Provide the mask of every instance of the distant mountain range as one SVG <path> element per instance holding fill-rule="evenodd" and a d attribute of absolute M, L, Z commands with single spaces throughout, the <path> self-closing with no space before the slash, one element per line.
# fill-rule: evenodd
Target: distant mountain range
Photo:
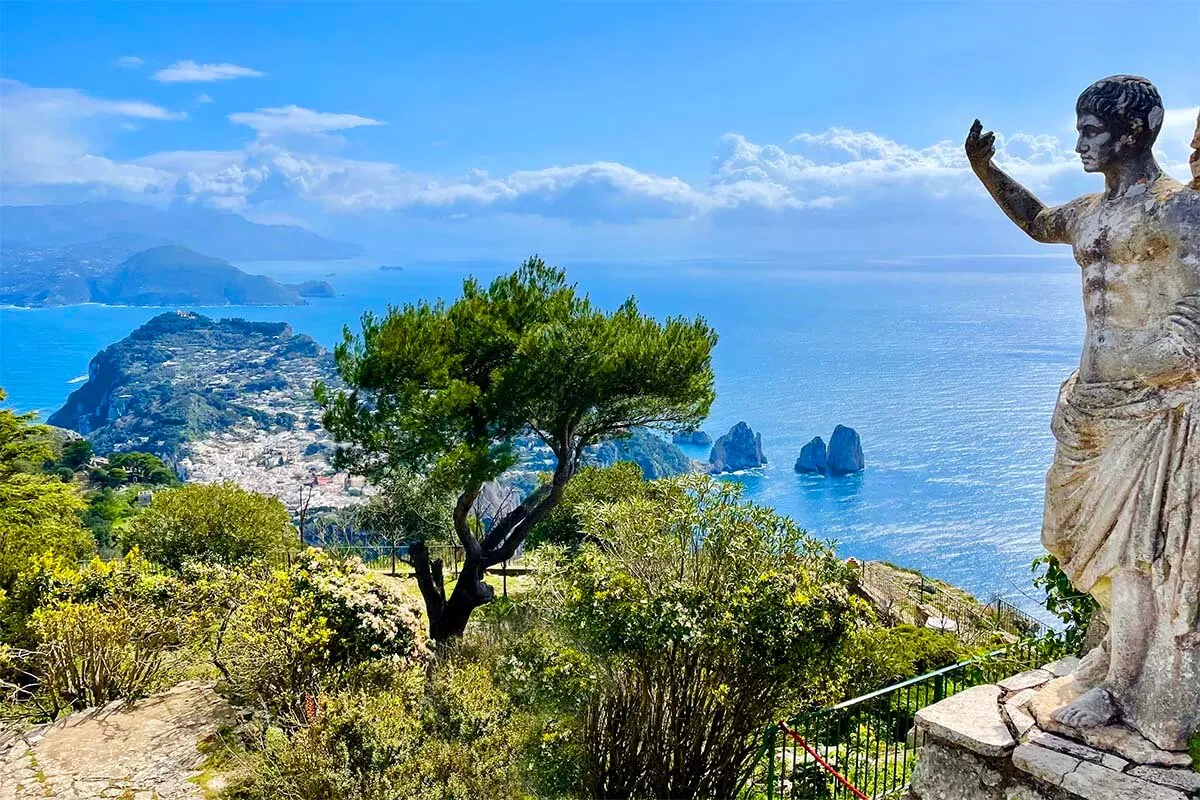
<path fill-rule="evenodd" d="M 53 248 L 22 245 L 0 241 L 0 262 L 4 266 L 0 279 L 0 304 L 44 307 L 88 302 L 150 306 L 195 305 L 302 305 L 305 297 L 332 297 L 334 288 L 325 282 L 312 281 L 297 285 L 282 284 L 268 277 L 248 274 L 226 261 L 173 244 L 145 245 L 154 239 L 124 233 L 101 240 Z"/>
<path fill-rule="evenodd" d="M 362 248 L 353 244 L 328 239 L 298 226 L 257 224 L 233 212 L 222 212 L 204 208 L 175 206 L 163 208 L 117 201 L 95 201 L 69 205 L 0 206 L 0 226 L 4 240 L 25 246 L 59 248 L 111 240 L 142 240 L 141 249 L 157 244 L 176 244 L 233 261 L 274 260 L 332 260 L 362 255 Z"/>

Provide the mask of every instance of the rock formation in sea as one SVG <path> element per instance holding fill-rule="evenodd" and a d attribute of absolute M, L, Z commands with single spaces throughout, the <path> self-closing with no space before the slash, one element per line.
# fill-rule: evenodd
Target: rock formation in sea
<path fill-rule="evenodd" d="M 799 473 L 816 474 L 825 474 L 827 470 L 827 449 L 824 440 L 818 436 L 813 439 L 802 448 L 794 467 L 795 471 Z"/>
<path fill-rule="evenodd" d="M 712 439 L 705 431 L 696 429 L 686 431 L 678 432 L 672 436 L 673 443 L 679 445 L 702 446 L 710 446 L 712 443 Z"/>
<path fill-rule="evenodd" d="M 839 424 L 833 432 L 828 446 L 827 461 L 828 475 L 845 475 L 862 471 L 865 466 L 864 456 L 859 435 L 854 429 Z"/>
<path fill-rule="evenodd" d="M 766 464 L 767 460 L 762 450 L 760 434 L 756 434 L 745 422 L 739 422 L 726 434 L 717 439 L 710 454 L 710 472 L 716 474 L 757 468 Z"/>

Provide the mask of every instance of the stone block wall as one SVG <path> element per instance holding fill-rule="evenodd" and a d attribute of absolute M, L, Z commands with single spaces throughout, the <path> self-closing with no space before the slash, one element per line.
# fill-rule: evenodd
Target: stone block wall
<path fill-rule="evenodd" d="M 998 684 L 974 687 L 918 712 L 917 725 L 922 737 L 908 800 L 1200 800 L 1200 773 L 1192 769 L 1187 754 L 1159 750 L 1131 729 L 1116 724 L 1084 733 L 1065 729 L 1048 717 L 1071 693 L 1072 658 L 1006 679 Z"/>

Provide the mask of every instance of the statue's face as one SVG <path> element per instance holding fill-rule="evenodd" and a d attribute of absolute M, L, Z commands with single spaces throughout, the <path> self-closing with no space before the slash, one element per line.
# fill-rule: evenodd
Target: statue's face
<path fill-rule="evenodd" d="M 1078 138 L 1075 150 L 1079 155 L 1085 172 L 1100 172 L 1118 160 L 1122 142 L 1100 119 L 1093 115 L 1084 113 L 1078 116 L 1077 122 Z"/>

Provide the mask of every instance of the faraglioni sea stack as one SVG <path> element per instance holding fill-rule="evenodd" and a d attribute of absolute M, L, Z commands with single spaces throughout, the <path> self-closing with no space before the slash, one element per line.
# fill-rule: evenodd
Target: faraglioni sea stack
<path fill-rule="evenodd" d="M 854 429 L 839 424 L 833 431 L 828 447 L 821 437 L 815 437 L 803 447 L 794 467 L 795 471 L 802 474 L 819 474 L 835 476 L 852 474 L 863 471 L 865 463 L 860 437 Z"/>
<path fill-rule="evenodd" d="M 755 433 L 744 421 L 738 423 L 726 434 L 717 439 L 710 454 L 710 472 L 715 474 L 759 468 L 767 463 L 761 444 L 761 435 Z"/>

